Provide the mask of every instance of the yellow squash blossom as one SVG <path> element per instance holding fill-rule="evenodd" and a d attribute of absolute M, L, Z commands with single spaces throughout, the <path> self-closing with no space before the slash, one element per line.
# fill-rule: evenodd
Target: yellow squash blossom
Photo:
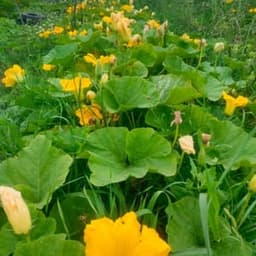
<path fill-rule="evenodd" d="M 249 11 L 249 13 L 254 14 L 256 14 L 256 8 L 250 8 Z"/>
<path fill-rule="evenodd" d="M 102 21 L 108 24 L 111 24 L 112 22 L 112 21 L 111 17 L 107 16 L 104 16 L 102 19 Z"/>
<path fill-rule="evenodd" d="M 73 93 L 78 94 L 85 88 L 89 88 L 91 84 L 91 80 L 88 78 L 78 76 L 72 79 L 60 79 L 60 83 L 62 87 L 63 90 L 69 92 L 75 92 Z"/>
<path fill-rule="evenodd" d="M 19 65 L 15 64 L 10 68 L 8 69 L 4 72 L 5 77 L 2 79 L 2 83 L 7 87 L 11 87 L 16 83 L 23 80 L 25 75 L 25 71 Z"/>
<path fill-rule="evenodd" d="M 48 30 L 44 30 L 46 31 L 43 31 L 38 34 L 40 36 L 38 37 L 44 38 L 48 38 L 52 33 L 52 32 Z"/>
<path fill-rule="evenodd" d="M 84 36 L 88 34 L 88 33 L 86 29 L 83 29 L 83 30 L 79 32 L 80 37 L 81 36 Z"/>
<path fill-rule="evenodd" d="M 129 212 L 115 221 L 105 217 L 93 221 L 87 225 L 84 231 L 84 240 L 86 245 L 85 250 L 85 254 L 88 256 L 103 256 L 101 255 L 110 256 L 136 256 L 140 255 L 155 256 L 168 256 L 171 250 L 170 246 L 163 240 L 159 236 L 155 230 L 139 223 L 134 212 Z"/>
<path fill-rule="evenodd" d="M 94 123 L 98 120 L 102 120 L 103 116 L 102 115 L 101 110 L 99 105 L 93 103 L 92 105 L 82 105 L 81 108 L 77 109 L 75 113 L 79 120 L 80 125 L 84 126 L 91 125 L 96 124 Z"/>
<path fill-rule="evenodd" d="M 76 30 L 71 30 L 73 31 L 69 31 L 68 34 L 70 37 L 75 37 L 78 33 L 78 31 Z"/>
<path fill-rule="evenodd" d="M 0 186 L 0 200 L 2 204 L 4 211 L 6 214 L 7 218 L 13 229 L 16 234 L 28 234 L 32 226 L 30 213 L 25 201 L 24 201 L 20 192 L 10 187 L 6 186 Z"/>
<path fill-rule="evenodd" d="M 84 56 L 84 60 L 88 63 L 93 64 L 91 65 L 96 66 L 97 62 L 97 58 L 92 54 L 88 53 L 90 54 L 86 54 L 88 55 Z"/>
<path fill-rule="evenodd" d="M 93 26 L 96 30 L 103 30 L 103 26 L 102 22 L 98 22 L 100 23 L 94 23 Z"/>
<path fill-rule="evenodd" d="M 43 64 L 42 69 L 46 71 L 50 71 L 56 68 L 56 66 L 51 64 Z"/>
<path fill-rule="evenodd" d="M 121 11 L 131 12 L 134 8 L 134 6 L 129 4 L 124 4 L 126 5 L 122 5 L 120 9 L 121 9 Z"/>
<path fill-rule="evenodd" d="M 229 95 L 225 92 L 223 92 L 223 99 L 224 99 L 226 103 L 225 110 L 225 114 L 230 115 L 232 115 L 237 107 L 245 107 L 248 103 L 249 101 L 247 97 L 239 96 L 236 98 L 235 98 L 230 95 Z"/>
<path fill-rule="evenodd" d="M 185 41 L 187 42 L 191 42 L 194 40 L 186 33 L 184 33 L 180 38 Z"/>
<path fill-rule="evenodd" d="M 64 29 L 64 28 L 59 26 L 55 26 L 53 29 L 53 33 L 55 34 L 59 34 L 63 33 Z"/>
<path fill-rule="evenodd" d="M 153 19 L 152 19 L 148 21 L 147 24 L 148 25 L 150 29 L 159 29 L 160 25 L 160 23 Z"/>
<path fill-rule="evenodd" d="M 85 56 L 84 55 L 84 60 L 88 63 L 93 64 L 91 65 L 96 66 L 98 64 L 102 65 L 109 64 L 114 64 L 116 62 L 116 58 L 113 54 L 105 56 L 101 55 L 98 59 L 92 54 L 91 55 L 90 53 Z"/>

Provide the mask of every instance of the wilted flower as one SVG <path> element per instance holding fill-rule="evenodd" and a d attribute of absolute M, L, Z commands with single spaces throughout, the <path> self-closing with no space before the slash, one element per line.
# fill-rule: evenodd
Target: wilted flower
<path fill-rule="evenodd" d="M 183 152 L 187 153 L 188 154 L 195 154 L 194 144 L 193 139 L 193 137 L 189 135 L 185 135 L 185 136 L 180 137 L 178 141 L 179 141 L 179 144 Z"/>
<path fill-rule="evenodd" d="M 174 114 L 174 118 L 170 125 L 171 126 L 173 126 L 175 124 L 176 125 L 180 125 L 182 122 L 181 112 L 179 111 L 175 111 Z"/>
<path fill-rule="evenodd" d="M 8 69 L 4 72 L 5 77 L 2 79 L 2 83 L 7 87 L 11 87 L 16 83 L 22 81 L 24 79 L 25 73 L 24 69 L 22 69 L 19 65 L 15 64 L 10 68 Z"/>
<path fill-rule="evenodd" d="M 137 220 L 135 212 L 128 212 L 123 216 L 114 221 L 106 217 L 91 221 L 91 223 L 86 225 L 84 232 L 84 241 L 86 245 L 85 250 L 85 255 L 90 256 L 102 255 L 109 256 L 135 256 L 139 255 L 156 256 L 167 256 L 171 250 L 170 246 L 165 241 L 160 238 L 158 234 L 154 229 L 150 228 L 145 225 L 141 225 Z"/>
<path fill-rule="evenodd" d="M 87 125 L 91 125 L 95 124 L 97 120 L 101 120 L 103 118 L 100 107 L 99 105 L 93 103 L 92 105 L 82 105 L 81 108 L 77 109 L 75 113 L 79 120 L 80 125 L 86 126 Z"/>
<path fill-rule="evenodd" d="M 31 228 L 31 218 L 29 210 L 20 192 L 10 187 L 6 186 L 0 186 L 0 200 L 2 204 L 5 213 L 13 229 L 16 234 L 27 234 Z"/>
<path fill-rule="evenodd" d="M 256 193 L 256 174 L 254 174 L 250 181 L 248 185 L 248 190 L 251 192 Z"/>
<path fill-rule="evenodd" d="M 134 21 L 124 16 L 122 12 L 117 12 L 119 13 L 111 13 L 112 25 L 113 30 L 118 32 L 121 36 L 123 41 L 124 41 L 128 42 L 131 37 L 131 30 L 129 26 Z"/>
<path fill-rule="evenodd" d="M 214 48 L 214 52 L 218 53 L 223 51 L 225 47 L 223 42 L 217 42 L 216 44 L 215 42 Z"/>
<path fill-rule="evenodd" d="M 133 35 L 129 41 L 128 40 L 127 47 L 131 47 L 129 48 L 134 47 L 140 45 L 141 43 L 142 38 L 141 37 L 139 34 L 134 34 L 136 35 Z"/>
<path fill-rule="evenodd" d="M 230 95 L 229 95 L 225 92 L 223 92 L 223 99 L 224 99 L 226 103 L 225 112 L 228 115 L 232 115 L 237 107 L 245 107 L 248 103 L 249 101 L 247 97 L 239 96 L 236 98 L 235 98 Z"/>
<path fill-rule="evenodd" d="M 212 137 L 211 134 L 203 133 L 201 135 L 202 141 L 204 145 L 209 146 L 211 138 Z"/>

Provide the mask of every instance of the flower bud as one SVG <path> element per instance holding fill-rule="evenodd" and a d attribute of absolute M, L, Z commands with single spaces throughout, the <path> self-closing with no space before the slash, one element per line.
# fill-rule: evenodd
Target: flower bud
<path fill-rule="evenodd" d="M 225 47 L 223 42 L 218 42 L 216 43 L 215 43 L 214 47 L 214 51 L 215 53 L 219 53 L 223 51 Z"/>
<path fill-rule="evenodd" d="M 170 126 L 173 126 L 175 124 L 176 125 L 180 125 L 182 123 L 181 112 L 179 111 L 175 111 L 174 114 L 174 119 L 171 123 Z"/>
<path fill-rule="evenodd" d="M 96 93 L 94 91 L 90 90 L 88 92 L 87 90 L 86 97 L 90 102 L 96 97 Z"/>
<path fill-rule="evenodd" d="M 6 186 L 0 186 L 0 200 L 2 204 L 5 213 L 6 213 L 8 221 L 9 221 L 13 229 L 16 234 L 27 234 L 31 228 L 31 218 L 29 210 L 20 192 L 10 187 Z"/>
<path fill-rule="evenodd" d="M 192 136 L 188 135 L 187 135 L 180 137 L 178 141 L 179 141 L 179 144 L 183 152 L 187 153 L 188 154 L 195 154 L 194 144 Z"/>
<path fill-rule="evenodd" d="M 256 175 L 255 173 L 249 182 L 248 186 L 248 190 L 253 193 L 256 193 Z"/>
<path fill-rule="evenodd" d="M 206 133 L 202 133 L 201 135 L 202 141 L 204 145 L 209 146 L 210 145 L 210 141 L 212 136 L 211 135 Z"/>

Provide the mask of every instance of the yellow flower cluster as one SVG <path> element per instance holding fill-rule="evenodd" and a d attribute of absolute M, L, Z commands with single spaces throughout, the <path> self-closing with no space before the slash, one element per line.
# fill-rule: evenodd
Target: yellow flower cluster
<path fill-rule="evenodd" d="M 250 8 L 249 11 L 249 13 L 254 14 L 256 14 L 256 8 Z"/>
<path fill-rule="evenodd" d="M 47 38 L 52 34 L 58 35 L 63 33 L 64 32 L 64 28 L 60 26 L 54 26 L 52 30 L 47 30 L 43 31 L 38 34 L 39 36 L 39 37 L 43 38 Z"/>
<path fill-rule="evenodd" d="M 12 67 L 7 69 L 4 73 L 5 77 L 1 80 L 5 87 L 11 87 L 17 83 L 18 82 L 22 81 L 24 79 L 25 73 L 24 69 L 22 69 L 19 65 L 15 64 Z"/>
<path fill-rule="evenodd" d="M 84 232 L 84 240 L 86 245 L 85 250 L 85 254 L 88 256 L 97 256 L 101 255 L 110 256 L 135 256 L 139 255 L 156 256 L 168 256 L 172 248 L 163 240 L 159 236 L 155 230 L 139 223 L 134 212 L 129 212 L 115 221 L 105 217 L 91 221 L 91 223 L 86 225 Z"/>
<path fill-rule="evenodd" d="M 233 3 L 234 0 L 224 0 L 226 4 L 229 4 Z"/>
<path fill-rule="evenodd" d="M 225 114 L 230 115 L 232 115 L 237 107 L 244 107 L 248 104 L 249 100 L 247 97 L 239 96 L 236 98 L 233 97 L 225 92 L 223 92 L 223 99 L 224 99 L 226 103 L 225 110 Z"/>

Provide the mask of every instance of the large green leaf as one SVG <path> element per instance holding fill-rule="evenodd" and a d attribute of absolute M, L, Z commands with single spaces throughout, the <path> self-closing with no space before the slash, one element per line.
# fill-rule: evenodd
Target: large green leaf
<path fill-rule="evenodd" d="M 102 90 L 102 94 L 100 98 L 103 102 L 102 102 L 105 107 L 109 112 L 113 112 L 126 111 L 135 108 L 148 108 L 156 106 L 159 102 L 160 98 L 158 90 L 154 87 L 152 83 L 143 79 L 139 77 L 122 77 L 120 78 L 112 79 L 105 84 Z"/>
<path fill-rule="evenodd" d="M 16 245 L 21 238 L 19 235 L 14 234 L 11 227 L 10 226 L 8 222 L 7 224 L 3 226 L 0 230 L 0 256 L 7 256 L 14 252 L 15 248 Z"/>
<path fill-rule="evenodd" d="M 80 239 L 83 235 L 84 224 L 82 218 L 83 217 L 85 218 L 86 222 L 88 222 L 95 217 L 95 214 L 87 199 L 86 199 L 82 193 L 73 193 L 69 194 L 66 194 L 64 199 L 56 203 L 53 207 L 50 212 L 50 216 L 54 218 L 57 224 L 57 228 L 56 233 L 62 233 L 66 232 L 70 238 L 75 239 Z"/>
<path fill-rule="evenodd" d="M 56 226 L 55 221 L 54 219 L 45 217 L 42 212 L 38 210 L 33 206 L 29 206 L 29 208 L 32 220 L 33 225 L 29 233 L 29 236 L 31 240 L 35 240 L 41 237 L 46 236 L 53 234 L 54 234 Z M 6 223 L 0 230 L 0 256 L 4 256 L 9 255 L 15 251 L 16 246 L 20 241 L 24 241 L 26 240 L 26 236 L 16 235 L 13 230 L 10 224 Z"/>
<path fill-rule="evenodd" d="M 16 250 L 15 251 L 14 256 L 46 256 L 44 255 L 51 256 L 84 256 L 84 247 L 80 242 L 71 240 L 65 240 L 65 235 L 61 234 L 57 234 L 59 235 L 52 235 L 45 237 L 43 237 L 37 240 L 30 242 L 17 244 Z"/>
<path fill-rule="evenodd" d="M 57 65 L 58 64 L 63 64 L 68 62 L 73 58 L 75 53 L 77 49 L 79 44 L 77 43 L 70 43 L 72 44 L 58 45 L 56 46 L 51 50 L 49 52 L 46 56 L 43 57 L 43 62 L 47 64 L 49 64 L 49 63 Z"/>
<path fill-rule="evenodd" d="M 169 75 L 164 75 L 156 76 L 152 77 L 152 81 L 154 85 L 158 90 L 160 94 L 161 99 L 161 103 L 164 103 L 169 105 L 182 103 L 198 98 L 202 96 L 198 89 L 194 87 L 191 80 L 186 78 L 182 75 L 168 74 Z"/>
<path fill-rule="evenodd" d="M 221 164 L 227 169 L 236 169 L 242 166 L 252 166 L 256 165 L 256 156 L 255 152 L 256 144 L 256 138 L 252 137 L 255 135 L 246 133 L 242 128 L 238 127 L 229 121 L 221 121 L 216 118 L 204 109 L 200 107 L 196 106 L 188 106 L 184 111 L 184 116 L 187 118 L 183 118 L 184 122 L 181 128 L 185 130 L 182 132 L 189 132 L 191 133 L 200 131 L 201 132 L 210 133 L 212 136 L 210 146 L 206 148 L 206 160 L 208 164 L 214 165 Z"/>
<path fill-rule="evenodd" d="M 38 135 L 31 141 L 29 145 L 19 152 L 16 157 L 7 159 L 0 164 L 0 184 L 19 187 L 28 201 L 36 204 L 38 208 L 41 208 L 49 202 L 52 196 L 53 192 L 63 184 L 69 171 L 69 168 L 72 162 L 72 158 L 68 155 L 57 149 L 51 145 L 51 141 L 42 135 Z"/>
<path fill-rule="evenodd" d="M 155 63 L 158 57 L 158 53 L 156 49 L 157 48 L 150 44 L 143 44 L 143 45 L 133 49 L 131 57 L 136 59 L 140 61 L 146 65 L 148 67 L 152 67 Z"/>
<path fill-rule="evenodd" d="M 148 73 L 148 69 L 146 67 L 142 62 L 135 59 L 132 59 L 127 62 L 117 66 L 114 70 L 113 69 L 114 74 L 122 76 L 135 76 L 143 78 L 147 77 Z"/>
<path fill-rule="evenodd" d="M 86 147 L 90 154 L 89 161 L 89 167 L 92 172 L 91 178 L 91 182 L 95 185 L 101 186 L 126 180 L 128 177 L 132 176 L 138 178 L 145 176 L 149 171 L 158 173 L 167 176 L 175 175 L 176 169 L 176 154 L 172 151 L 170 143 L 160 135 L 150 128 L 138 128 L 129 132 L 127 128 L 119 127 L 120 128 L 110 127 L 97 130 L 88 136 L 88 143 Z"/>
<path fill-rule="evenodd" d="M 214 256 L 251 256 L 253 255 L 252 250 L 248 243 L 245 242 L 242 238 L 238 238 L 231 236 L 230 236 L 225 239 L 219 242 L 217 242 L 214 244 L 213 245 Z"/>
<path fill-rule="evenodd" d="M 191 197 L 185 197 L 180 200 L 176 202 L 169 205 L 166 210 L 168 217 L 167 231 L 169 244 L 171 245 L 174 251 L 184 250 L 190 248 L 205 247 L 204 242 L 202 227 L 200 219 L 200 215 L 198 199 Z"/>

